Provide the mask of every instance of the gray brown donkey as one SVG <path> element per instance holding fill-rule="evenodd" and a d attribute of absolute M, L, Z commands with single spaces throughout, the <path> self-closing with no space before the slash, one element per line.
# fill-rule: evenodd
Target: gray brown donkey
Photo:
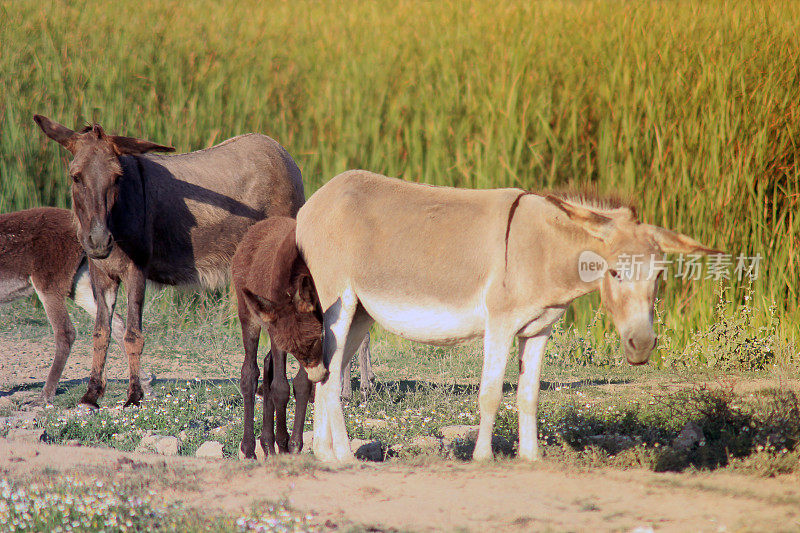
<path fill-rule="evenodd" d="M 55 356 L 40 398 L 44 404 L 52 400 L 75 338 L 76 333 L 67 311 L 65 299 L 70 296 L 81 307 L 94 316 L 97 309 L 90 284 L 86 256 L 76 237 L 77 225 L 73 214 L 70 210 L 44 207 L 0 215 L 0 304 L 6 304 L 29 295 L 35 292 L 42 303 L 54 333 L 56 348 Z M 113 336 L 122 345 L 123 322 L 114 314 L 113 323 Z"/>
<path fill-rule="evenodd" d="M 88 389 L 81 402 L 94 407 L 106 388 L 103 374 L 110 333 L 110 322 L 120 281 L 126 284 L 128 295 L 127 322 L 124 342 L 129 361 L 130 379 L 126 405 L 137 404 L 143 395 L 139 381 L 140 361 L 144 340 L 141 329 L 141 317 L 146 279 L 165 285 L 198 285 L 205 288 L 219 287 L 228 280 L 231 258 L 245 231 L 254 223 L 269 216 L 295 216 L 305 199 L 300 171 L 288 152 L 272 138 L 258 134 L 241 135 L 204 150 L 169 156 L 149 154 L 154 151 L 174 151 L 170 147 L 135 138 L 106 134 L 98 123 L 77 132 L 38 114 L 33 118 L 46 135 L 74 154 L 69 169 L 74 210 L 79 222 L 79 239 L 90 259 L 90 272 L 98 306 L 94 337 L 94 356 Z"/>
<path fill-rule="evenodd" d="M 270 137 L 257 134 L 242 135 L 205 150 L 171 156 L 148 154 L 154 151 L 173 151 L 173 148 L 134 138 L 106 134 L 98 124 L 77 132 L 37 114 L 34 119 L 47 136 L 59 143 L 74 155 L 69 167 L 74 211 L 79 221 L 79 239 L 90 259 L 90 272 L 98 307 L 94 336 L 93 362 L 88 389 L 80 402 L 94 407 L 106 389 L 103 375 L 111 328 L 111 318 L 120 281 L 126 285 L 128 296 L 127 320 L 124 343 L 129 362 L 130 378 L 126 405 L 137 404 L 144 395 L 139 381 L 140 361 L 144 342 L 141 319 L 146 279 L 167 285 L 197 285 L 208 288 L 221 286 L 228 279 L 230 260 L 245 231 L 254 223 L 271 215 L 294 217 L 305 200 L 300 171 L 286 150 Z"/>

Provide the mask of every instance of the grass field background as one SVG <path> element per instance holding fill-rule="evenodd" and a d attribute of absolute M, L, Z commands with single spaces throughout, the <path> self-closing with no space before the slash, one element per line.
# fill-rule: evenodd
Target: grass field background
<path fill-rule="evenodd" d="M 796 162 L 800 137 L 799 3 L 788 1 L 762 2 L 547 2 L 260 2 L 160 1 L 141 0 L 109 3 L 1 1 L 0 17 L 0 213 L 38 205 L 69 205 L 65 150 L 45 138 L 30 119 L 38 112 L 72 127 L 98 120 L 107 130 L 174 145 L 180 152 L 203 148 L 242 132 L 259 131 L 278 139 L 300 163 L 308 195 L 334 175 L 349 168 L 364 168 L 409 180 L 476 188 L 513 186 L 533 189 L 594 183 L 600 191 L 621 193 L 636 202 L 641 219 L 683 232 L 731 254 L 763 255 L 760 276 L 753 284 L 668 281 L 660 305 L 662 358 L 671 350 L 704 360 L 715 350 L 788 350 L 800 332 L 798 297 L 800 234 L 800 179 Z M 568 319 L 591 331 L 598 343 L 609 337 L 610 321 L 595 317 L 597 297 L 578 303 Z"/>

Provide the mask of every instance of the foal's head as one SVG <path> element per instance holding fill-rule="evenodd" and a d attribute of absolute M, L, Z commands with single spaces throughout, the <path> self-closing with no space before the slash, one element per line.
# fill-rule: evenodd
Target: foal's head
<path fill-rule="evenodd" d="M 261 256 L 241 265 L 238 252 L 234 258 L 233 273 L 235 286 L 244 294 L 246 304 L 268 329 L 273 343 L 279 348 L 292 354 L 304 368 L 312 382 L 324 381 L 329 373 L 323 362 L 322 342 L 323 330 L 323 315 L 317 292 L 310 272 L 296 245 L 295 220 L 282 217 L 271 217 L 254 226 L 249 232 L 259 232 L 273 239 L 264 239 L 268 243 L 280 243 L 273 247 L 257 246 L 254 253 Z M 248 237 L 253 233 L 248 233 L 240 249 L 248 244 Z"/>
<path fill-rule="evenodd" d="M 639 223 L 633 210 L 627 207 L 606 208 L 598 209 L 564 200 L 553 196 L 547 196 L 549 200 L 565 212 L 573 222 L 577 223 L 595 239 L 600 241 L 595 249 L 608 267 L 591 282 L 598 285 L 603 305 L 611 316 L 619 332 L 628 362 L 635 365 L 646 363 L 658 340 L 653 329 L 654 307 L 659 285 L 666 268 L 665 253 L 694 254 L 716 254 L 723 253 L 707 247 L 687 236 L 660 227 Z"/>
<path fill-rule="evenodd" d="M 119 160 L 119 156 L 141 154 L 151 151 L 174 151 L 174 148 L 134 138 L 106 134 L 99 124 L 88 126 L 78 133 L 41 115 L 35 115 L 34 120 L 48 137 L 62 145 L 74 155 L 68 170 L 72 183 L 71 187 L 74 211 L 80 223 L 79 240 L 89 256 L 96 259 L 106 258 L 111 253 L 114 243 L 108 226 L 109 216 L 118 196 L 118 181 L 122 175 L 122 167 Z"/>

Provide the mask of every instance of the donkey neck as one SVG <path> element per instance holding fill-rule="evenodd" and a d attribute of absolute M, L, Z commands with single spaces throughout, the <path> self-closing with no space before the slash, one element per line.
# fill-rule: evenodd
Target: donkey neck
<path fill-rule="evenodd" d="M 535 292 L 554 304 L 566 306 L 578 297 L 600 290 L 601 279 L 584 281 L 579 274 L 579 260 L 583 252 L 591 252 L 605 258 L 609 253 L 606 245 L 569 220 L 560 210 L 539 195 L 527 195 L 522 197 L 513 223 L 520 228 L 511 228 L 510 253 L 521 260 L 518 267 L 522 270 L 516 274 L 528 278 L 532 276 L 536 279 Z"/>

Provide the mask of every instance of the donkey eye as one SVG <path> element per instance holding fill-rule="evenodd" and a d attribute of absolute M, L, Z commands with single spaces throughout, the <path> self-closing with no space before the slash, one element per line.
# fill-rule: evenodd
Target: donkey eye
<path fill-rule="evenodd" d="M 75 173 L 71 175 L 71 176 L 73 183 L 78 184 L 81 182 L 82 177 L 80 173 Z"/>

